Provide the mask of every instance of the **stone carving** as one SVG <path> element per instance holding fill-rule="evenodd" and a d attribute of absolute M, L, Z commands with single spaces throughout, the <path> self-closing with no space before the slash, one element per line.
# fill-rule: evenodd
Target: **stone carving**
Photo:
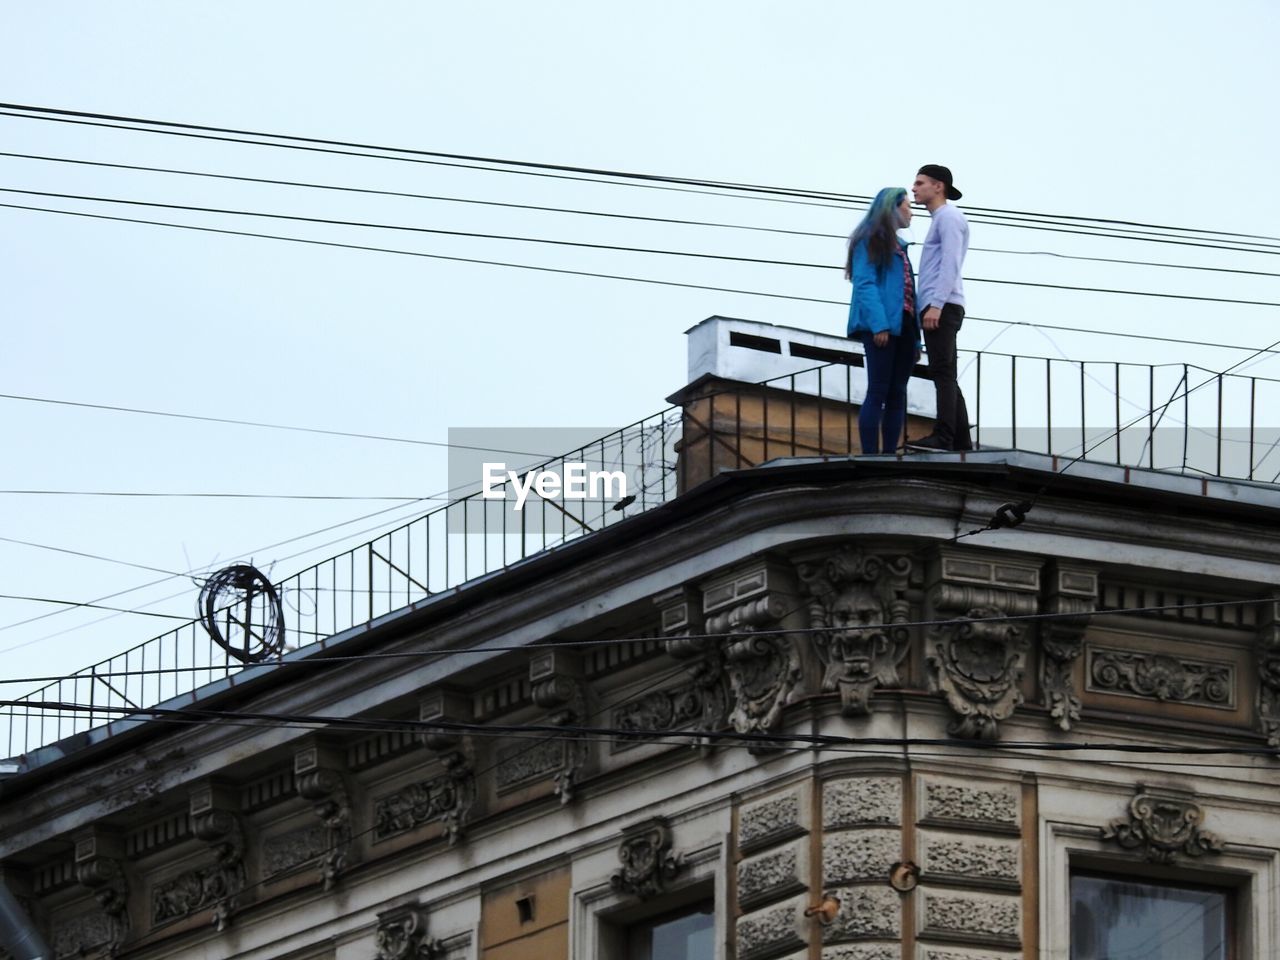
<path fill-rule="evenodd" d="M 975 895 L 944 895 L 928 891 L 924 898 L 924 921 L 921 935 L 951 939 L 1016 946 L 1020 943 L 1021 927 L 1020 901 L 1014 897 Z"/>
<path fill-rule="evenodd" d="M 411 904 L 378 913 L 375 940 L 377 951 L 375 960 L 431 960 L 443 954 L 442 947 L 439 941 L 428 937 L 426 912 L 417 904 Z"/>
<path fill-rule="evenodd" d="M 1230 708 L 1234 706 L 1235 673 L 1233 664 L 1090 646 L 1088 653 L 1088 673 L 1090 689 L 1139 697 L 1165 702 L 1183 702 L 1198 705 Z"/>
<path fill-rule="evenodd" d="M 1224 842 L 1216 835 L 1201 829 L 1203 810 L 1186 796 L 1141 790 L 1129 803 L 1129 815 L 1112 821 L 1102 832 L 1102 839 L 1115 842 L 1125 849 L 1139 849 L 1150 863 L 1171 864 L 1179 853 L 1194 858 L 1221 851 Z"/>
<path fill-rule="evenodd" d="M 789 608 L 778 590 L 778 584 L 788 576 L 766 561 L 752 567 L 716 581 L 706 587 L 703 602 L 706 629 L 709 634 L 727 634 L 728 638 L 724 645 L 724 666 L 731 692 L 731 709 L 728 720 L 736 732 L 753 736 L 748 749 L 755 754 L 778 748 L 766 738 L 780 725 L 783 710 L 793 699 L 802 674 L 797 642 L 776 632 Z"/>
<path fill-rule="evenodd" d="M 1098 598 L 1098 580 L 1096 572 L 1060 564 L 1052 569 L 1053 589 L 1046 601 L 1044 612 L 1059 615 L 1040 624 L 1041 668 L 1041 687 L 1046 705 L 1059 728 L 1066 732 L 1079 718 L 1081 703 L 1072 678 L 1072 669 L 1083 648 L 1083 639 L 1090 615 L 1096 610 Z"/>
<path fill-rule="evenodd" d="M 565 762 L 565 740 L 555 737 L 528 742 L 524 741 L 502 747 L 498 752 L 498 761 L 494 771 L 495 781 L 500 792 L 504 791 L 544 777 L 561 768 Z"/>
<path fill-rule="evenodd" d="M 978 883 L 987 882 L 997 885 L 1017 885 L 1020 880 L 1020 848 L 1017 841 L 978 840 L 947 836 L 926 836 L 922 838 L 923 858 L 923 871 L 926 878 L 935 881 L 942 879 L 958 883 Z"/>
<path fill-rule="evenodd" d="M 114 837 L 105 838 L 92 834 L 79 839 L 75 846 L 76 877 L 79 883 L 93 891 L 106 922 L 106 938 L 101 941 L 105 955 L 111 958 L 117 957 L 130 930 L 128 903 L 129 888 L 120 860 L 105 854 L 109 851 L 119 853 L 119 846 Z"/>
<path fill-rule="evenodd" d="M 684 663 L 691 682 L 672 691 L 660 691 L 659 695 L 671 697 L 671 726 L 656 729 L 671 729 L 686 725 L 709 731 L 721 731 L 728 723 L 729 693 L 722 652 L 719 641 L 702 636 L 705 626 L 696 591 L 682 587 L 657 596 L 654 602 L 661 608 L 661 629 L 668 655 Z M 655 703 L 653 719 L 660 724 L 669 707 Z M 706 749 L 712 745 L 713 741 L 701 739 L 693 745 Z"/>
<path fill-rule="evenodd" d="M 846 940 L 889 938 L 899 938 L 901 929 L 901 896 L 887 886 L 838 887 L 831 893 L 840 900 L 840 908 L 832 923 L 822 927 L 823 943 Z"/>
<path fill-rule="evenodd" d="M 53 924 L 53 941 L 50 945 L 56 960 L 74 957 L 82 957 L 100 948 L 106 948 L 112 940 L 115 932 L 113 921 L 102 911 L 92 911 Z"/>
<path fill-rule="evenodd" d="M 827 829 L 855 826 L 886 824 L 899 825 L 902 820 L 902 781 L 897 778 L 857 778 L 853 779 L 827 781 L 823 786 L 823 823 Z"/>
<path fill-rule="evenodd" d="M 265 839 L 263 846 L 263 873 L 266 878 L 272 878 L 289 872 L 300 866 L 311 862 L 325 855 L 328 848 L 327 831 L 323 826 L 311 826 Z"/>
<path fill-rule="evenodd" d="M 887 881 L 893 864 L 902 859 L 902 843 L 900 835 L 896 830 L 859 830 L 825 834 L 823 841 L 823 871 L 824 883 L 829 886 L 862 881 L 879 882 Z"/>
<path fill-rule="evenodd" d="M 998 739 L 998 721 L 1009 718 L 1024 698 L 1019 685 L 1023 675 L 1025 646 L 1021 628 L 1010 622 L 997 619 L 1003 614 L 994 607 L 971 608 L 960 620 L 932 628 L 933 645 L 926 662 L 931 666 L 930 687 L 933 692 L 941 692 L 957 718 L 946 728 L 952 736 L 969 739 Z"/>
<path fill-rule="evenodd" d="M 835 946 L 824 948 L 822 952 L 822 960 L 901 960 L 901 947 L 897 944 L 843 944 Z"/>
<path fill-rule="evenodd" d="M 1257 665 L 1259 685 L 1257 699 L 1258 714 L 1262 731 L 1267 738 L 1268 745 L 1274 748 L 1280 748 L 1280 601 L 1273 601 L 1265 605 L 1264 616 L 1264 625 L 1259 634 Z"/>
<path fill-rule="evenodd" d="M 737 888 L 739 904 L 744 907 L 771 899 L 776 899 L 806 887 L 807 865 L 806 850 L 803 844 L 792 844 L 781 849 L 743 860 L 737 866 Z"/>
<path fill-rule="evenodd" d="M 236 908 L 238 896 L 246 883 L 243 859 L 245 847 L 243 831 L 239 818 L 231 811 L 213 806 L 212 792 L 207 788 L 192 794 L 192 833 L 211 847 L 214 857 L 213 865 L 183 872 L 169 881 L 157 885 L 152 889 L 151 904 L 153 926 L 186 917 L 205 909 L 211 909 L 213 926 L 220 932 L 226 928 Z"/>
<path fill-rule="evenodd" d="M 800 564 L 797 569 L 803 592 L 811 598 L 809 606 L 811 626 L 824 628 L 813 636 L 814 646 L 824 666 L 823 685 L 824 691 L 839 691 L 844 716 L 866 715 L 874 688 L 900 686 L 898 667 L 908 651 L 910 610 L 905 595 L 913 563 L 906 557 L 887 558 L 865 554 L 854 547 L 845 547 L 822 562 Z"/>
<path fill-rule="evenodd" d="M 671 853 L 671 830 L 663 818 L 655 818 L 624 831 L 619 850 L 620 870 L 612 875 L 610 881 L 614 890 L 646 899 L 659 895 L 664 891 L 666 883 L 676 877 L 682 869 L 682 857 Z"/>
<path fill-rule="evenodd" d="M 394 793 L 377 799 L 374 805 L 374 838 L 377 842 L 431 822 L 441 822 L 449 846 L 454 846 L 462 837 L 468 816 L 475 797 L 475 782 L 470 770 L 462 767 L 423 781 L 407 784 Z"/>
<path fill-rule="evenodd" d="M 325 846 L 319 854 L 319 869 L 324 891 L 332 890 L 348 859 L 352 838 L 350 798 L 344 779 L 336 769 L 322 765 L 318 747 L 309 747 L 295 753 L 294 762 L 295 785 L 299 795 L 313 802 L 315 812 L 325 829 Z"/>
<path fill-rule="evenodd" d="M 924 785 L 923 822 L 945 825 L 962 825 L 997 830 L 1016 831 L 1020 822 L 1020 800 L 1018 787 L 1012 785 L 998 784 L 987 787 L 979 787 L 927 779 Z"/>
<path fill-rule="evenodd" d="M 739 817 L 739 849 L 756 848 L 808 832 L 802 820 L 800 794 L 795 791 L 780 796 L 774 797 L 742 807 Z"/>
<path fill-rule="evenodd" d="M 738 957 L 742 960 L 764 955 L 775 955 L 804 945 L 804 922 L 802 918 L 803 904 L 798 899 L 740 917 L 737 924 Z"/>
<path fill-rule="evenodd" d="M 543 651 L 533 655 L 530 660 L 531 694 L 535 704 L 549 711 L 548 722 L 559 727 L 584 723 L 588 715 L 584 685 L 580 677 L 581 667 L 576 656 L 564 651 Z M 561 765 L 553 777 L 554 793 L 563 805 L 572 802 L 575 788 L 587 761 L 587 741 L 564 739 Z"/>
<path fill-rule="evenodd" d="M 707 666 L 709 662 L 705 657 L 694 661 L 695 676 L 690 681 L 668 689 L 655 691 L 615 709 L 611 726 L 618 729 L 637 732 L 638 739 L 650 731 L 674 730 L 692 727 L 703 730 L 716 730 L 723 726 L 727 711 L 727 693 L 721 680 L 709 683 L 696 672 Z"/>

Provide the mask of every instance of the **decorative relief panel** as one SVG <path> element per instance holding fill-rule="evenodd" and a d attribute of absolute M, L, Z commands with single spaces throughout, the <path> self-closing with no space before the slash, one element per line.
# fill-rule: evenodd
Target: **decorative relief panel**
<path fill-rule="evenodd" d="M 1200 828 L 1204 818 L 1203 810 L 1186 795 L 1169 792 L 1140 791 L 1129 803 L 1129 816 L 1114 820 L 1102 831 L 1102 838 L 1116 843 L 1125 849 L 1139 849 L 1150 863 L 1171 864 L 1179 854 L 1194 858 L 1221 851 L 1224 842 L 1215 834 Z"/>
<path fill-rule="evenodd" d="M 53 939 L 50 945 L 56 960 L 82 957 L 99 949 L 105 949 L 114 937 L 114 922 L 103 911 L 97 910 L 54 923 Z"/>
<path fill-rule="evenodd" d="M 823 825 L 828 829 L 856 826 L 889 824 L 900 825 L 902 821 L 902 781 L 895 777 L 870 777 L 826 781 L 823 785 Z"/>
<path fill-rule="evenodd" d="M 1234 663 L 1125 650 L 1089 644 L 1087 649 L 1086 672 L 1088 690 L 1154 700 L 1234 710 L 1236 681 Z"/>
<path fill-rule="evenodd" d="M 498 752 L 498 759 L 494 772 L 495 781 L 500 792 L 522 786 L 537 780 L 543 779 L 562 768 L 566 761 L 566 741 L 556 738 L 522 741 L 502 747 Z"/>
<path fill-rule="evenodd" d="M 798 788 L 781 795 L 776 795 L 743 806 L 739 813 L 738 839 L 740 850 L 755 849 L 785 840 L 808 832 L 804 800 L 807 796 L 807 789 Z"/>
<path fill-rule="evenodd" d="M 672 839 L 670 827 L 664 818 L 654 818 L 625 830 L 619 850 L 620 870 L 610 877 L 612 889 L 645 899 L 660 895 L 664 890 L 667 882 L 677 877 L 683 867 L 682 858 L 671 852 Z"/>
<path fill-rule="evenodd" d="M 823 943 L 843 940 L 897 938 L 901 935 L 901 897 L 887 886 L 858 886 L 837 888 L 831 892 L 840 900 L 840 908 L 833 922 L 822 927 Z"/>
<path fill-rule="evenodd" d="M 1020 790 L 1016 785 L 994 783 L 987 786 L 973 786 L 929 778 L 922 778 L 921 805 L 921 822 L 945 826 L 956 826 L 1001 832 L 1018 832 L 1020 825 Z"/>
<path fill-rule="evenodd" d="M 1025 670 L 1026 643 L 1022 626 L 1000 617 L 1036 613 L 1038 605 L 1039 565 L 1009 561 L 996 561 L 940 550 L 938 564 L 939 578 L 930 591 L 931 605 L 936 616 L 956 615 L 954 620 L 930 628 L 926 648 L 930 690 L 941 694 L 955 716 L 947 731 L 953 736 L 974 739 L 997 739 L 999 722 L 1011 715 L 1024 698 L 1019 686 Z"/>
<path fill-rule="evenodd" d="M 947 948 L 939 948 L 926 945 L 920 945 L 918 951 L 919 960 L 1021 960 L 1022 955 L 1018 953 L 1003 953 L 994 954 L 989 951 L 982 952 Z"/>
<path fill-rule="evenodd" d="M 892 865 L 903 859 L 901 834 L 895 830 L 859 830 L 824 834 L 823 839 L 823 869 L 824 885 L 829 886 L 860 881 L 885 882 L 889 876 Z"/>
<path fill-rule="evenodd" d="M 326 829 L 322 826 L 310 826 L 267 838 L 263 841 L 263 872 L 265 878 L 270 879 L 286 874 L 323 856 L 328 846 Z"/>
<path fill-rule="evenodd" d="M 737 865 L 737 887 L 739 904 L 745 908 L 773 899 L 789 895 L 806 888 L 808 872 L 808 841 L 800 840 L 780 849 L 745 859 Z"/>
<path fill-rule="evenodd" d="M 707 683 L 700 677 L 695 678 L 667 689 L 654 691 L 615 709 L 612 715 L 612 727 L 626 731 L 634 731 L 642 735 L 655 730 L 664 731 L 688 728 L 716 730 L 723 726 L 724 718 L 727 714 L 727 692 L 722 683 Z M 623 740 L 614 746 L 615 753 L 632 745 Z"/>
<path fill-rule="evenodd" d="M 432 822 L 440 822 L 444 828 L 444 834 L 450 846 L 456 845 L 463 833 L 469 812 L 474 801 L 475 787 L 473 778 L 468 771 L 461 774 L 448 772 L 427 780 L 409 784 L 394 793 L 377 799 L 374 804 L 374 838 L 377 842 Z"/>
<path fill-rule="evenodd" d="M 1021 927 L 1020 901 L 1015 897 L 1003 897 L 991 895 L 956 895 L 925 891 L 923 896 L 921 937 L 1012 946 L 1020 945 Z"/>
<path fill-rule="evenodd" d="M 866 554 L 848 545 L 820 562 L 798 564 L 797 570 L 804 594 L 810 597 L 809 609 L 811 626 L 823 629 L 813 635 L 813 645 L 824 666 L 823 691 L 839 691 L 844 716 L 867 715 L 871 694 L 876 687 L 900 687 L 898 668 L 908 650 L 910 609 L 905 595 L 913 564 L 908 557 L 880 557 Z"/>
<path fill-rule="evenodd" d="M 775 633 L 790 608 L 779 587 L 788 579 L 779 568 L 769 563 L 762 563 L 706 585 L 703 600 L 706 632 L 731 635 L 724 645 L 724 665 L 731 693 L 730 725 L 739 733 L 759 735 L 772 733 L 780 724 L 783 710 L 794 698 L 802 675 L 798 647 L 789 637 Z M 763 752 L 778 748 L 767 741 L 755 740 L 748 748 L 753 752 Z"/>
<path fill-rule="evenodd" d="M 740 917 L 737 923 L 738 960 L 753 960 L 778 955 L 805 945 L 807 921 L 803 916 L 804 904 L 802 897 L 783 904 L 771 907 Z"/>
<path fill-rule="evenodd" d="M 978 839 L 954 835 L 921 833 L 919 841 L 922 852 L 921 871 L 926 880 L 963 884 L 984 884 L 1013 887 L 1019 886 L 1021 874 L 1021 850 L 1019 840 Z"/>

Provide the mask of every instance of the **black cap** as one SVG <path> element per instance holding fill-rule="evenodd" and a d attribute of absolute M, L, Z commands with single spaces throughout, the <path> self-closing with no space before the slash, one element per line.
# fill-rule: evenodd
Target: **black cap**
<path fill-rule="evenodd" d="M 962 198 L 962 193 L 954 187 L 952 174 L 948 167 L 935 164 L 927 164 L 918 169 L 918 175 L 924 175 L 944 183 L 946 187 L 945 196 L 950 200 L 958 200 Z"/>

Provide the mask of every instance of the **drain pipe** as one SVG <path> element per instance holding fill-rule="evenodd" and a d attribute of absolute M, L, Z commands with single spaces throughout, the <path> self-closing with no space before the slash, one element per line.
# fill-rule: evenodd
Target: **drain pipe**
<path fill-rule="evenodd" d="M 32 922 L 4 883 L 0 881 L 0 946 L 8 950 L 16 960 L 50 960 L 52 954 Z"/>

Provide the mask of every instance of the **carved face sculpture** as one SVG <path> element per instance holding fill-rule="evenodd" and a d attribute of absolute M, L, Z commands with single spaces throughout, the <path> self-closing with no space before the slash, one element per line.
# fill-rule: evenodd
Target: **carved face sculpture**
<path fill-rule="evenodd" d="M 849 677 L 868 677 L 873 673 L 875 660 L 888 650 L 890 643 L 888 635 L 882 628 L 885 621 L 884 607 L 871 583 L 861 581 L 848 585 L 830 605 L 830 652 L 832 663 L 843 663 L 845 675 Z"/>
<path fill-rule="evenodd" d="M 964 642 L 953 642 L 951 646 L 951 656 L 957 670 L 968 679 L 980 683 L 990 683 L 1004 678 L 1011 658 L 1010 646 L 1006 630 L 997 625 L 982 623 L 974 623 L 962 628 L 960 638 Z"/>

